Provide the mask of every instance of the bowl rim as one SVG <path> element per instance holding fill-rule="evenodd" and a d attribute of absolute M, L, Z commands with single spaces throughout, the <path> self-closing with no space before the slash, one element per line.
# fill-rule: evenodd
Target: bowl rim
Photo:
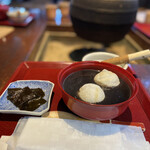
<path fill-rule="evenodd" d="M 138 83 L 134 76 L 131 73 L 124 69 L 115 65 L 108 63 L 104 62 L 92 61 L 81 61 L 79 62 L 75 62 L 70 65 L 66 67 L 61 70 L 60 71 L 58 75 L 58 84 L 61 90 L 62 91 L 67 95 L 73 99 L 73 100 L 78 102 L 84 104 L 96 107 L 104 107 L 104 106 L 106 107 L 119 106 L 131 101 L 137 94 L 139 89 Z M 90 65 L 98 64 L 96 65 L 100 64 L 98 65 L 102 64 L 107 66 L 105 67 L 110 67 L 111 64 L 113 68 L 114 67 L 118 70 L 122 70 L 127 75 L 134 80 L 134 85 L 131 84 L 133 88 L 133 85 L 135 89 L 134 90 L 131 94 L 131 96 L 129 97 L 130 98 L 120 103 L 107 105 L 103 105 L 99 104 L 89 103 L 85 101 L 83 101 L 79 99 L 75 98 L 67 93 L 63 88 L 61 82 L 60 84 L 61 80 L 60 79 L 63 74 L 63 73 L 67 72 L 66 69 L 67 69 L 71 70 L 68 68 L 72 67 L 71 68 L 77 65 L 81 65 L 79 64 L 83 64 L 87 66 L 87 64 L 92 64 Z M 132 83 L 130 80 L 129 81 Z M 74 72 L 76 72 L 75 70 Z"/>

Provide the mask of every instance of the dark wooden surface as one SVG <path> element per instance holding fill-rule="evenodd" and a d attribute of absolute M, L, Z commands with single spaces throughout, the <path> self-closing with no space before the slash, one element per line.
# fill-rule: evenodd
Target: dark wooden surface
<path fill-rule="evenodd" d="M 1 39 L 0 42 L 0 90 L 1 90 L 14 72 L 15 70 L 21 62 L 27 60 L 35 46 L 38 42 L 40 38 L 46 27 L 46 21 L 45 12 L 43 11 L 38 10 L 34 11 L 36 14 L 35 18 L 28 26 L 24 27 L 16 27 L 14 32 L 13 32 L 7 36 L 6 35 L 6 40 L 4 43 Z"/>

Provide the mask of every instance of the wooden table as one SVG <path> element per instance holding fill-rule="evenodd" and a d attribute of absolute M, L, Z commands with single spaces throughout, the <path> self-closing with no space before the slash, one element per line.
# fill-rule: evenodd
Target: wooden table
<path fill-rule="evenodd" d="M 0 91 L 9 79 L 15 70 L 21 62 L 27 60 L 33 50 L 38 42 L 44 31 L 46 27 L 47 22 L 46 21 L 45 12 L 40 10 L 36 10 L 35 18 L 28 26 L 24 27 L 16 27 L 14 32 L 13 32 L 6 37 L 6 41 L 4 43 L 1 39 L 0 42 Z"/>
<path fill-rule="evenodd" d="M 11 76 L 22 61 L 31 60 L 32 62 L 35 53 L 37 52 L 38 47 L 40 44 L 40 40 L 45 30 L 62 31 L 73 31 L 73 29 L 71 25 L 70 27 L 70 22 L 67 21 L 69 25 L 67 27 L 65 22 L 61 22 L 63 23 L 57 27 L 55 23 L 50 23 L 47 19 L 44 10 L 37 10 L 40 12 L 36 12 L 36 16 L 33 22 L 26 27 L 16 27 L 14 32 L 9 35 L 6 37 L 6 41 L 4 43 L 1 39 L 0 42 L 0 91 L 8 81 Z M 135 29 L 133 27 L 129 33 L 129 35 L 144 49 L 150 48 L 150 39 L 146 38 L 143 34 Z"/>

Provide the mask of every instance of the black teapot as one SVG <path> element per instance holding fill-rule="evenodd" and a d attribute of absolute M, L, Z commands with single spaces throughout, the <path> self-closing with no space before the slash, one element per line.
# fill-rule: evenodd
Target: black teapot
<path fill-rule="evenodd" d="M 138 0 L 71 0 L 70 9 L 70 14 L 74 30 L 77 34 L 79 36 L 83 38 L 91 41 L 100 42 L 106 44 L 120 40 L 128 33 L 135 20 L 138 7 Z"/>

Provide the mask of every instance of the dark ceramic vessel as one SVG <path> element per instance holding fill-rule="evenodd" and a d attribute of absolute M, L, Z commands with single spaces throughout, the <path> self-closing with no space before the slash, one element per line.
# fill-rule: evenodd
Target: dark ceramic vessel
<path fill-rule="evenodd" d="M 138 0 L 127 0 L 129 1 L 123 0 L 111 0 L 107 1 L 101 0 L 81 0 L 83 1 L 76 0 L 72 0 L 71 3 L 70 8 L 70 12 L 71 18 L 73 25 L 73 27 L 78 36 L 79 36 L 88 40 L 99 42 L 106 44 L 120 40 L 127 34 L 134 22 L 136 17 L 136 13 L 138 8 Z"/>

